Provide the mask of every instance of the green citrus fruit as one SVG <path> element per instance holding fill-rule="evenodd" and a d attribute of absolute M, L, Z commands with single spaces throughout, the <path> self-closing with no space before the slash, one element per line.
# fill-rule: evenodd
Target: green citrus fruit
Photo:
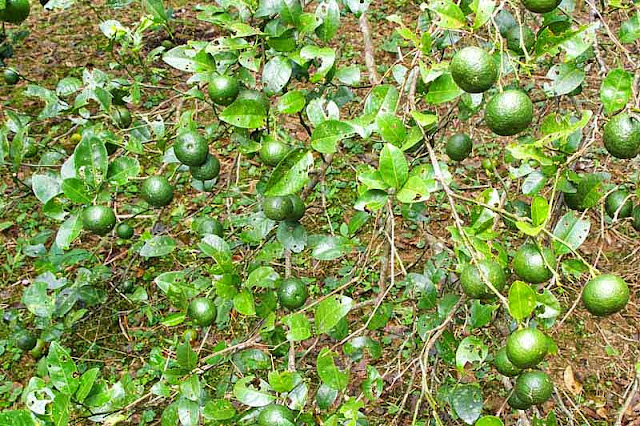
<path fill-rule="evenodd" d="M 285 158 L 290 151 L 291 147 L 283 142 L 270 137 L 265 139 L 262 143 L 259 153 L 260 158 L 263 163 L 269 166 L 276 166 L 281 160 Z"/>
<path fill-rule="evenodd" d="M 70 137 L 70 142 L 74 143 L 72 144 L 76 144 L 78 143 L 82 140 L 82 136 L 81 134 L 76 132 L 77 133 L 73 133 Z"/>
<path fill-rule="evenodd" d="M 3 76 L 5 83 L 9 85 L 13 85 L 17 84 L 20 78 L 18 72 L 11 68 L 6 68 L 3 72 Z"/>
<path fill-rule="evenodd" d="M 534 405 L 540 404 L 548 400 L 551 396 L 554 386 L 549 376 L 545 372 L 537 370 L 533 370 L 521 374 L 517 379 L 514 387 L 514 391 L 520 401 L 524 402 L 525 404 Z"/>
<path fill-rule="evenodd" d="M 556 265 L 556 260 L 552 250 L 548 248 L 543 248 L 542 254 L 534 244 L 527 243 L 520 247 L 513 259 L 513 269 L 517 276 L 529 283 L 538 284 L 549 280 L 553 275 L 547 264 L 555 271 Z"/>
<path fill-rule="evenodd" d="M 118 105 L 113 108 L 112 113 L 112 117 L 117 127 L 121 129 L 125 129 L 130 127 L 132 122 L 131 115 L 129 111 L 125 106 Z"/>
<path fill-rule="evenodd" d="M 214 155 L 209 153 L 206 158 L 204 163 L 199 166 L 194 166 L 190 167 L 190 171 L 194 179 L 204 181 L 208 181 L 216 178 L 219 176 L 220 168 L 220 163 L 218 159 Z"/>
<path fill-rule="evenodd" d="M 280 285 L 277 292 L 278 298 L 282 306 L 290 310 L 297 309 L 304 305 L 308 297 L 308 291 L 307 287 L 302 280 L 295 278 L 286 278 Z"/>
<path fill-rule="evenodd" d="M 524 41 L 524 46 L 527 52 L 530 52 L 533 47 L 535 43 L 535 35 L 533 31 L 528 27 L 515 26 L 506 31 L 506 36 L 507 46 L 510 50 L 519 55 L 524 55 L 524 52 L 522 48 L 521 37 Z"/>
<path fill-rule="evenodd" d="M 458 86 L 465 91 L 471 93 L 481 93 L 491 88 L 496 81 L 498 74 L 498 70 L 495 62 L 488 52 L 478 47 L 469 46 L 462 49 L 456 53 L 451 62 L 450 67 L 451 75 Z"/>
<path fill-rule="evenodd" d="M 606 197 L 605 202 L 605 209 L 608 215 L 612 218 L 617 214 L 617 218 L 620 219 L 630 217 L 633 209 L 633 204 L 630 198 L 628 198 L 629 195 L 627 191 L 623 190 L 617 190 L 612 192 Z"/>
<path fill-rule="evenodd" d="M 485 109 L 485 121 L 490 130 L 499 135 L 504 136 L 510 136 L 521 132 L 527 128 L 531 123 L 533 119 L 533 105 L 528 95 L 520 90 L 510 89 L 497 94 L 489 101 Z"/>
<path fill-rule="evenodd" d="M 496 162 L 494 159 L 488 158 L 484 158 L 482 161 L 481 165 L 484 170 L 488 171 L 492 170 L 496 168 Z"/>
<path fill-rule="evenodd" d="M 187 314 L 194 324 L 201 326 L 207 326 L 213 323 L 216 317 L 216 307 L 213 301 L 204 297 L 200 297 L 191 301 L 188 307 Z"/>
<path fill-rule="evenodd" d="M 262 409 L 258 417 L 258 424 L 261 426 L 290 426 L 294 424 L 295 418 L 294 412 L 285 406 L 277 404 L 269 404 Z"/>
<path fill-rule="evenodd" d="M 542 361 L 546 355 L 548 350 L 548 343 L 547 338 L 544 333 L 535 328 L 525 328 L 512 333 L 507 340 L 506 351 L 508 358 L 515 367 L 524 369 L 535 367 L 538 363 Z"/>
<path fill-rule="evenodd" d="M 590 280 L 585 286 L 583 291 L 582 300 L 585 307 L 592 314 L 598 316 L 604 316 L 612 314 L 624 309 L 629 300 L 629 288 L 625 281 L 621 278 L 612 274 L 604 274 Z"/>
<path fill-rule="evenodd" d="M 150 176 L 142 183 L 141 194 L 145 201 L 152 207 L 163 207 L 169 204 L 173 198 L 173 188 L 166 177 L 162 176 Z"/>
<path fill-rule="evenodd" d="M 306 208 L 304 202 L 299 195 L 295 194 L 291 194 L 287 196 L 291 201 L 293 207 L 292 212 L 287 218 L 287 220 L 292 221 L 297 221 L 301 219 L 304 215 Z"/>
<path fill-rule="evenodd" d="M 177 137 L 174 146 L 174 152 L 178 160 L 183 164 L 194 167 L 204 164 L 209 153 L 209 147 L 207 142 L 204 137 L 197 132 L 191 130 L 187 130 L 180 133 Z"/>
<path fill-rule="evenodd" d="M 213 234 L 222 237 L 223 235 L 223 227 L 221 223 L 217 220 L 209 217 L 203 217 L 195 220 L 192 226 L 194 230 L 198 233 L 202 235 L 209 234 Z"/>
<path fill-rule="evenodd" d="M 238 95 L 240 90 L 240 86 L 237 80 L 231 76 L 221 75 L 216 75 L 210 81 L 208 87 L 208 92 L 211 99 L 215 104 L 226 106 L 231 104 L 235 100 Z"/>
<path fill-rule="evenodd" d="M 119 223 L 116 228 L 116 233 L 120 238 L 124 239 L 128 239 L 132 238 L 134 234 L 134 230 L 128 223 L 125 222 Z"/>
<path fill-rule="evenodd" d="M 518 24 L 514 16 L 510 12 L 505 9 L 501 9 L 495 16 L 494 19 L 499 29 L 500 33 L 504 37 L 506 37 L 507 31 L 514 27 L 518 25 Z"/>
<path fill-rule="evenodd" d="M 509 359 L 506 352 L 506 347 L 502 347 L 497 353 L 494 362 L 496 369 L 503 375 L 509 377 L 513 377 L 519 375 L 523 370 L 514 365 Z"/>
<path fill-rule="evenodd" d="M 285 220 L 292 216 L 294 207 L 291 199 L 287 196 L 274 196 L 272 197 L 266 197 L 263 202 L 262 206 L 264 213 L 266 217 L 272 220 L 280 221 Z"/>
<path fill-rule="evenodd" d="M 611 155 L 617 158 L 624 159 L 634 158 L 640 150 L 640 122 L 634 118 L 630 117 L 627 113 L 620 113 L 609 120 L 605 125 L 603 131 L 603 138 L 604 146 Z"/>
<path fill-rule="evenodd" d="M 104 235 L 111 231 L 115 225 L 116 221 L 116 218 L 113 210 L 108 207 L 99 205 L 94 205 L 83 209 L 82 218 L 84 228 L 97 235 Z"/>
<path fill-rule="evenodd" d="M 473 144 L 471 138 L 467 134 L 463 133 L 457 133 L 448 138 L 445 150 L 447 155 L 454 161 L 462 161 L 468 157 L 472 153 Z"/>
<path fill-rule="evenodd" d="M 256 90 L 250 89 L 242 89 L 239 93 L 236 99 L 241 100 L 254 100 L 260 102 L 264 106 L 265 110 L 268 110 L 270 106 L 270 102 L 268 97 L 262 92 Z"/>
<path fill-rule="evenodd" d="M 640 231 L 640 205 L 636 205 L 638 206 L 635 206 L 632 213 L 632 217 L 633 219 L 632 224 L 633 228 L 637 231 Z"/>
<path fill-rule="evenodd" d="M 460 280 L 462 288 L 466 295 L 474 299 L 488 298 L 495 295 L 485 284 L 482 273 L 490 283 L 494 286 L 496 290 L 501 291 L 504 287 L 506 283 L 506 276 L 503 269 L 498 263 L 488 259 L 479 260 L 477 267 L 471 263 L 467 264 L 464 268 L 461 274 Z"/>
<path fill-rule="evenodd" d="M 604 189 L 602 185 L 601 186 L 602 178 L 597 174 L 592 173 L 583 175 L 577 184 L 575 193 L 564 193 L 564 199 L 567 206 L 574 210 L 582 211 L 589 207 L 594 206 L 604 195 Z"/>
<path fill-rule="evenodd" d="M 511 407 L 518 410 L 526 410 L 530 408 L 531 404 L 526 403 L 520 400 L 516 393 L 514 392 L 507 402 L 509 405 Z"/>
<path fill-rule="evenodd" d="M 537 13 L 546 13 L 551 11 L 555 9 L 561 2 L 561 0 L 522 0 L 522 3 L 526 9 L 532 12 Z"/>
<path fill-rule="evenodd" d="M 4 9 L 0 11 L 0 21 L 3 21 L 11 23 L 18 24 L 24 21 L 29 15 L 30 9 L 30 5 L 28 0 L 6 0 L 6 4 Z"/>
<path fill-rule="evenodd" d="M 31 350 L 37 345 L 37 340 L 35 336 L 27 330 L 23 329 L 15 333 L 14 337 L 16 345 L 20 350 L 27 351 Z"/>

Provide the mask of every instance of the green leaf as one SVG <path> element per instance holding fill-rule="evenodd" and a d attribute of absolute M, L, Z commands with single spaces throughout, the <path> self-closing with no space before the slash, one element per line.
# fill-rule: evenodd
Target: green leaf
<path fill-rule="evenodd" d="M 165 63 L 179 70 L 187 72 L 211 72 L 216 71 L 216 65 L 213 57 L 204 50 L 198 51 L 191 47 L 186 45 L 174 47 L 165 53 L 162 58 Z"/>
<path fill-rule="evenodd" d="M 538 226 L 543 224 L 547 220 L 549 212 L 549 205 L 546 199 L 539 196 L 535 196 L 532 201 L 531 208 L 531 215 L 532 221 L 534 226 Z"/>
<path fill-rule="evenodd" d="M 382 114 L 395 112 L 399 97 L 398 91 L 394 86 L 388 85 L 379 85 L 374 88 L 366 99 L 364 109 L 364 114 L 368 116 L 371 115 L 376 116 Z"/>
<path fill-rule="evenodd" d="M 36 316 L 46 318 L 51 318 L 55 310 L 55 307 L 53 302 L 53 298 L 48 296 L 47 291 L 48 286 L 46 282 L 36 281 L 24 290 L 22 297 L 22 301 L 28 310 Z"/>
<path fill-rule="evenodd" d="M 285 94 L 280 98 L 278 106 L 278 112 L 286 114 L 294 114 L 299 112 L 303 110 L 306 104 L 306 100 L 305 96 L 303 92 L 299 90 L 293 90 L 295 91 L 290 91 Z"/>
<path fill-rule="evenodd" d="M 367 209 L 371 211 L 375 211 L 379 210 L 385 206 L 388 200 L 388 195 L 386 191 L 375 189 L 371 189 L 373 190 L 368 190 L 361 194 L 355 202 L 354 205 L 354 209 L 358 210 L 363 211 Z M 403 202 L 403 200 L 399 200 Z"/>
<path fill-rule="evenodd" d="M 235 398 L 242 403 L 251 407 L 260 407 L 268 405 L 277 398 L 271 394 L 266 390 L 260 389 L 259 391 L 249 384 L 255 379 L 255 376 L 251 375 L 238 380 L 234 386 L 233 391 Z"/>
<path fill-rule="evenodd" d="M 45 204 L 56 196 L 61 193 L 61 186 L 59 178 L 48 175 L 40 174 L 34 174 L 32 177 L 32 189 L 37 199 Z"/>
<path fill-rule="evenodd" d="M 602 82 L 600 90 L 600 99 L 604 105 L 605 113 L 610 115 L 624 108 L 630 99 L 632 92 L 633 74 L 620 68 L 617 68 L 610 71 L 609 72 Z"/>
<path fill-rule="evenodd" d="M 74 178 L 63 179 L 61 187 L 62 191 L 66 197 L 73 202 L 78 204 L 87 205 L 92 203 L 92 198 L 88 193 L 83 182 L 80 179 Z"/>
<path fill-rule="evenodd" d="M 76 147 L 74 151 L 74 165 L 77 177 L 84 180 L 89 186 L 97 187 L 103 181 L 108 169 L 108 154 L 104 143 L 97 137 L 93 135 L 84 136 L 81 141 Z"/>
<path fill-rule="evenodd" d="M 178 345 L 176 352 L 176 359 L 179 365 L 186 370 L 190 371 L 196 368 L 198 360 L 198 356 L 191 346 L 190 342 L 184 341 Z"/>
<path fill-rule="evenodd" d="M 168 23 L 169 19 L 165 10 L 162 0 L 143 0 L 142 3 L 146 11 L 151 14 L 156 22 L 163 23 Z"/>
<path fill-rule="evenodd" d="M 307 60 L 319 59 L 321 63 L 314 74 L 309 79 L 311 83 L 318 83 L 324 79 L 334 66 L 336 58 L 336 54 L 334 49 L 327 47 L 322 48 L 317 46 L 309 45 L 303 47 L 300 53 L 301 57 Z"/>
<path fill-rule="evenodd" d="M 287 195 L 299 192 L 307 183 L 309 179 L 309 171 L 314 163 L 313 153 L 304 149 L 297 149 L 291 151 L 278 165 L 273 171 L 266 185 L 265 192 L 267 196 Z"/>
<path fill-rule="evenodd" d="M 338 120 L 326 120 L 319 124 L 313 131 L 311 137 L 311 145 L 315 150 L 324 154 L 335 153 L 337 150 L 337 144 L 344 139 L 351 137 L 355 132 L 354 128 L 349 124 Z"/>
<path fill-rule="evenodd" d="M 339 68 L 336 72 L 336 78 L 342 83 L 349 86 L 354 86 L 361 82 L 361 76 L 360 69 L 358 65 L 351 65 L 345 67 Z"/>
<path fill-rule="evenodd" d="M 317 357 L 317 367 L 318 375 L 322 381 L 324 383 L 330 387 L 337 390 L 341 390 L 345 389 L 349 381 L 349 370 L 342 371 L 335 365 L 334 358 L 337 354 L 326 347 L 323 347 Z"/>
<path fill-rule="evenodd" d="M 340 26 L 340 10 L 336 0 L 324 0 L 319 3 L 315 14 L 317 19 L 322 23 L 316 30 L 316 34 L 325 43 L 330 41 L 335 35 L 337 33 Z"/>
<path fill-rule="evenodd" d="M 522 187 L 522 191 L 524 195 L 534 195 L 538 193 L 546 185 L 547 181 L 546 176 L 542 173 L 538 171 L 534 171 L 527 176 L 523 182 Z"/>
<path fill-rule="evenodd" d="M 315 312 L 315 321 L 316 329 L 318 334 L 327 333 L 337 325 L 340 320 L 346 316 L 353 306 L 353 300 L 346 296 L 333 295 L 319 303 L 316 307 Z"/>
<path fill-rule="evenodd" d="M 285 393 L 291 392 L 298 383 L 301 382 L 301 378 L 299 374 L 295 372 L 285 371 L 284 372 L 270 371 L 268 375 L 268 380 L 269 384 L 274 391 L 280 393 Z"/>
<path fill-rule="evenodd" d="M 218 236 L 213 234 L 208 234 L 203 237 L 202 241 L 197 244 L 201 251 L 216 261 L 218 267 L 225 272 L 231 272 L 233 269 L 233 265 L 231 257 L 231 249 L 226 241 Z"/>
<path fill-rule="evenodd" d="M 465 27 L 466 23 L 464 14 L 458 5 L 449 0 L 432 0 L 428 5 L 429 9 L 437 14 L 440 18 L 437 24 L 440 28 L 447 29 L 459 29 Z"/>
<path fill-rule="evenodd" d="M 0 412 L 0 424 L 15 426 L 36 426 L 35 422 L 30 411 L 26 410 L 7 410 L 9 411 Z M 40 423 L 38 421 L 38 426 Z"/>
<path fill-rule="evenodd" d="M 76 392 L 76 400 L 82 403 L 89 394 L 99 374 L 100 370 L 99 368 L 92 368 L 84 372 L 79 380 L 79 384 L 78 388 Z"/>
<path fill-rule="evenodd" d="M 455 82 L 450 72 L 447 71 L 434 80 L 429 86 L 429 90 L 425 98 L 425 102 L 436 105 L 448 102 L 454 100 L 464 93 Z"/>
<path fill-rule="evenodd" d="M 244 315 L 251 316 L 255 315 L 256 312 L 255 307 L 254 299 L 251 293 L 246 289 L 245 289 L 240 292 L 234 296 L 233 301 L 234 308 L 240 313 Z"/>
<path fill-rule="evenodd" d="M 483 399 L 480 387 L 476 384 L 462 384 L 454 387 L 449 396 L 449 399 L 452 407 L 460 418 L 462 420 L 467 424 L 473 424 L 482 413 Z"/>
<path fill-rule="evenodd" d="M 29 84 L 23 94 L 28 97 L 35 97 L 45 102 L 45 106 L 38 116 L 39 120 L 58 117 L 60 113 L 70 108 L 69 105 L 58 97 L 54 92 L 38 85 Z"/>
<path fill-rule="evenodd" d="M 168 236 L 155 236 L 151 239 L 146 241 L 144 245 L 140 250 L 140 255 L 144 257 L 161 257 L 166 255 L 172 252 L 176 247 L 176 242 L 172 237 Z"/>
<path fill-rule="evenodd" d="M 411 114 L 413 119 L 422 127 L 427 131 L 432 130 L 437 123 L 438 122 L 438 118 L 437 114 L 429 113 L 423 113 L 416 111 L 412 111 Z"/>
<path fill-rule="evenodd" d="M 305 227 L 298 222 L 283 221 L 278 225 L 277 238 L 284 248 L 290 250 L 294 253 L 299 253 L 303 251 L 307 243 L 307 233 Z"/>
<path fill-rule="evenodd" d="M 618 35 L 620 42 L 625 44 L 629 43 L 633 43 L 640 38 L 640 11 L 636 10 L 636 13 L 630 18 L 622 23 L 619 30 Z"/>
<path fill-rule="evenodd" d="M 312 257 L 317 260 L 321 260 L 325 261 L 334 260 L 350 252 L 353 248 L 353 242 L 348 238 L 343 236 L 315 235 L 309 236 L 309 243 L 313 250 L 312 253 Z"/>
<path fill-rule="evenodd" d="M 275 270 L 274 268 L 262 266 L 255 269 L 250 273 L 247 279 L 243 285 L 246 289 L 261 288 L 268 288 L 272 289 L 275 288 L 275 283 L 279 280 L 280 276 Z"/>
<path fill-rule="evenodd" d="M 480 328 L 490 323 L 493 314 L 499 307 L 499 305 L 484 305 L 478 300 L 474 300 L 471 306 L 470 313 L 470 325 L 472 329 Z"/>
<path fill-rule="evenodd" d="M 275 56 L 265 64 L 263 69 L 262 80 L 265 84 L 265 89 L 266 93 L 271 94 L 279 93 L 287 84 L 292 74 L 292 70 L 291 61 L 281 56 Z"/>
<path fill-rule="evenodd" d="M 563 63 L 565 64 L 556 65 L 550 69 L 548 75 L 553 81 L 553 89 L 556 95 L 564 95 L 569 93 L 581 85 L 585 78 L 585 72 L 572 63 Z"/>
<path fill-rule="evenodd" d="M 55 241 L 58 247 L 64 250 L 68 250 L 71 244 L 80 234 L 83 228 L 81 217 L 77 214 L 73 214 L 68 218 L 63 223 L 58 230 Z"/>
<path fill-rule="evenodd" d="M 478 29 L 484 25 L 491 17 L 495 9 L 496 5 L 495 0 L 473 0 L 470 6 L 470 8 L 475 14 L 473 26 L 474 29 Z"/>
<path fill-rule="evenodd" d="M 115 159 L 108 167 L 107 175 L 107 179 L 111 184 L 123 186 L 132 178 L 137 177 L 140 172 L 140 164 L 138 160 L 134 158 L 122 156 Z"/>
<path fill-rule="evenodd" d="M 590 227 L 590 221 L 587 219 L 582 219 L 575 215 L 573 212 L 569 211 L 559 220 L 554 229 L 553 234 L 560 239 L 564 241 L 566 245 L 558 241 L 554 240 L 552 242 L 553 249 L 557 256 L 559 256 L 570 253 L 571 249 L 576 250 L 581 246 L 589 235 Z"/>
<path fill-rule="evenodd" d="M 477 361 L 480 365 L 485 360 L 488 354 L 488 347 L 480 338 L 473 336 L 468 336 L 460 342 L 456 351 L 456 366 L 459 372 L 465 371 L 464 370 L 466 363 L 473 364 Z"/>
<path fill-rule="evenodd" d="M 219 118 L 223 121 L 237 127 L 251 129 L 256 129 L 262 127 L 266 124 L 266 117 L 267 113 L 264 105 L 260 100 L 248 99 L 237 99 L 220 113 Z"/>
<path fill-rule="evenodd" d="M 47 357 L 47 369 L 52 385 L 61 392 L 66 395 L 73 395 L 76 391 L 79 385 L 79 380 L 75 377 L 77 374 L 77 368 L 75 363 L 71 358 L 68 351 L 55 341 L 51 343 Z"/>
<path fill-rule="evenodd" d="M 483 416 L 482 418 L 478 419 L 478 420 L 475 424 L 475 426 L 504 426 L 504 424 L 501 419 L 495 416 Z"/>
<path fill-rule="evenodd" d="M 520 322 L 532 314 L 536 304 L 536 292 L 532 289 L 530 285 L 521 281 L 515 281 L 510 288 L 508 297 L 510 314 L 516 320 Z"/>
<path fill-rule="evenodd" d="M 236 414 L 236 410 L 232 403 L 226 400 L 222 399 L 214 399 L 206 402 L 202 410 L 202 415 L 206 420 L 211 421 L 222 421 L 232 419 Z"/>
<path fill-rule="evenodd" d="M 305 340 L 311 337 L 311 332 L 310 323 L 307 317 L 302 313 L 293 313 L 283 318 L 283 322 L 289 329 L 286 335 L 288 341 L 300 341 Z"/>
<path fill-rule="evenodd" d="M 408 163 L 404 154 L 399 148 L 392 144 L 388 143 L 383 148 L 380 154 L 379 169 L 382 178 L 386 184 L 399 190 L 408 179 Z"/>
<path fill-rule="evenodd" d="M 391 113 L 385 113 L 377 116 L 376 119 L 376 125 L 379 133 L 382 137 L 384 141 L 397 146 L 401 146 L 407 135 L 403 121 Z"/>

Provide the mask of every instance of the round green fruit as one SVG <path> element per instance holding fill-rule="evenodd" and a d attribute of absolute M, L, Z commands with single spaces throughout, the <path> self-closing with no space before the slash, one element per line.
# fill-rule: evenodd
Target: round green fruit
<path fill-rule="evenodd" d="M 292 216 L 294 208 L 292 201 L 288 196 L 275 196 L 271 197 L 266 197 L 263 202 L 262 206 L 265 216 L 269 219 L 279 221 L 285 220 Z"/>
<path fill-rule="evenodd" d="M 223 236 L 223 227 L 221 223 L 217 220 L 212 218 L 206 217 L 196 219 L 193 223 L 193 229 L 201 235 L 212 234 L 221 237 Z"/>
<path fill-rule="evenodd" d="M 522 27 L 516 26 L 510 28 L 506 33 L 506 37 L 507 45 L 508 49 L 519 55 L 524 55 L 524 52 L 522 48 L 522 44 L 523 44 L 527 52 L 530 52 L 533 47 L 535 43 L 535 35 L 533 31 L 528 27 Z M 522 38 L 525 43 L 520 43 Z"/>
<path fill-rule="evenodd" d="M 204 297 L 200 297 L 191 301 L 188 307 L 187 314 L 194 324 L 201 326 L 208 326 L 212 324 L 216 317 L 216 308 L 213 301 Z"/>
<path fill-rule="evenodd" d="M 162 176 L 150 176 L 142 183 L 141 194 L 145 201 L 152 207 L 163 207 L 171 203 L 173 196 L 173 188 L 166 177 Z"/>
<path fill-rule="evenodd" d="M 193 178 L 197 180 L 204 181 L 208 181 L 216 178 L 219 176 L 220 168 L 220 163 L 218 159 L 214 155 L 209 153 L 206 158 L 204 163 L 199 166 L 194 166 L 190 167 L 190 171 Z"/>
<path fill-rule="evenodd" d="M 229 106 L 236 98 L 240 91 L 240 86 L 237 80 L 231 76 L 221 75 L 213 77 L 210 81 L 208 87 L 208 92 L 211 99 L 216 105 Z"/>
<path fill-rule="evenodd" d="M 450 67 L 451 75 L 458 86 L 465 91 L 469 93 L 481 93 L 491 88 L 496 81 L 498 74 L 498 70 L 495 62 L 488 52 L 480 48 L 471 46 L 462 49 L 456 53 L 451 62 Z"/>
<path fill-rule="evenodd" d="M 16 24 L 20 24 L 29 16 L 30 10 L 30 4 L 28 0 L 6 0 L 5 8 L 2 10 L 0 10 L 0 21 Z"/>
<path fill-rule="evenodd" d="M 582 301 L 586 309 L 592 314 L 598 316 L 603 316 L 610 315 L 624 309 L 629 300 L 630 293 L 629 288 L 625 281 L 621 278 L 612 274 L 604 274 L 592 279 L 585 285 L 582 296 Z"/>
<path fill-rule="evenodd" d="M 517 396 L 519 400 L 526 404 L 535 405 L 543 403 L 551 397 L 554 386 L 549 376 L 544 372 L 537 370 L 533 370 L 521 374 L 517 379 L 514 388 L 514 392 Z"/>
<path fill-rule="evenodd" d="M 520 90 L 510 89 L 497 94 L 489 101 L 485 109 L 485 121 L 490 130 L 499 135 L 504 136 L 509 136 L 514 135 L 523 131 L 530 125 L 533 119 L 533 105 L 528 95 Z"/>
<path fill-rule="evenodd" d="M 604 145 L 608 152 L 613 156 L 620 159 L 628 159 L 636 157 L 640 150 L 640 122 L 626 113 L 620 113 L 608 121 L 605 125 L 603 131 L 603 139 Z"/>
<path fill-rule="evenodd" d="M 294 412 L 285 406 L 277 404 L 269 404 L 262 409 L 258 417 L 258 422 L 259 426 L 290 426 L 294 424 L 295 418 Z"/>
<path fill-rule="evenodd" d="M 17 84 L 20 79 L 20 77 L 19 73 L 15 70 L 11 68 L 6 68 L 3 72 L 3 76 L 5 83 L 9 85 L 13 85 Z"/>
<path fill-rule="evenodd" d="M 531 404 L 526 403 L 519 398 L 515 392 L 514 392 L 507 402 L 509 405 L 511 407 L 518 410 L 526 410 L 530 408 Z"/>
<path fill-rule="evenodd" d="M 485 171 L 490 171 L 496 168 L 497 164 L 495 160 L 490 158 L 484 158 L 482 161 L 481 165 L 482 169 L 487 170 Z"/>
<path fill-rule="evenodd" d="M 638 206 L 635 206 L 632 212 L 632 224 L 633 228 L 637 231 L 640 231 L 640 205 L 636 205 Z"/>
<path fill-rule="evenodd" d="M 209 147 L 207 142 L 204 137 L 197 132 L 191 130 L 187 130 L 180 133 L 177 137 L 174 146 L 174 152 L 178 160 L 183 164 L 192 167 L 200 166 L 205 163 L 209 154 Z"/>
<path fill-rule="evenodd" d="M 544 359 L 548 350 L 548 340 L 544 333 L 535 328 L 525 328 L 512 333 L 507 340 L 506 350 L 507 356 L 511 363 L 518 368 L 524 369 L 534 367 Z"/>
<path fill-rule="evenodd" d="M 108 207 L 99 205 L 94 205 L 85 208 L 82 214 L 82 221 L 85 229 L 97 235 L 104 235 L 111 231 L 115 225 L 116 221 L 115 215 L 112 209 Z"/>
<path fill-rule="evenodd" d="M 290 310 L 298 309 L 304 305 L 308 297 L 308 290 L 303 281 L 297 278 L 286 278 L 280 285 L 277 292 L 278 298 L 282 306 Z"/>
<path fill-rule="evenodd" d="M 457 133 L 448 138 L 445 150 L 447 155 L 454 161 L 462 161 L 468 157 L 472 153 L 473 144 L 471 138 L 467 134 L 463 133 Z"/>
<path fill-rule="evenodd" d="M 291 194 L 287 196 L 291 202 L 293 207 L 292 212 L 287 218 L 287 220 L 292 221 L 297 221 L 301 219 L 304 215 L 306 208 L 304 202 L 299 195 L 295 194 Z"/>
<path fill-rule="evenodd" d="M 506 352 L 506 347 L 502 347 L 497 353 L 494 362 L 496 369 L 503 375 L 509 377 L 513 377 L 519 375 L 523 370 L 514 365 L 509 359 Z"/>
<path fill-rule="evenodd" d="M 128 239 L 132 238 L 134 234 L 134 230 L 130 225 L 125 222 L 121 222 L 123 223 L 118 224 L 116 228 L 116 233 L 118 237 L 124 239 Z"/>
<path fill-rule="evenodd" d="M 112 118 L 117 127 L 121 129 L 125 129 L 130 127 L 132 122 L 132 118 L 130 113 L 128 109 L 124 106 L 120 105 L 116 105 L 112 111 Z"/>
<path fill-rule="evenodd" d="M 553 276 L 552 270 L 547 267 L 547 263 L 554 271 L 557 265 L 555 257 L 552 250 L 548 248 L 543 248 L 542 254 L 534 244 L 524 244 L 516 253 L 513 259 L 513 269 L 517 276 L 528 283 L 537 284 L 547 281 Z"/>
<path fill-rule="evenodd" d="M 561 0 L 522 0 L 522 3 L 526 9 L 532 12 L 541 14 L 549 12 L 557 8 L 557 7 L 561 2 Z"/>
<path fill-rule="evenodd" d="M 270 137 L 265 139 L 262 143 L 259 153 L 260 158 L 262 162 L 266 165 L 271 166 L 275 166 L 287 156 L 291 149 L 291 147 L 283 142 Z"/>
<path fill-rule="evenodd" d="M 631 200 L 627 191 L 621 190 L 617 190 L 612 192 L 606 197 L 605 202 L 605 209 L 608 215 L 612 218 L 617 214 L 617 218 L 620 219 L 630 217 L 633 209 L 633 204 Z"/>
<path fill-rule="evenodd" d="M 14 336 L 15 343 L 18 348 L 24 351 L 29 351 L 33 349 L 37 343 L 37 339 L 30 331 L 23 329 L 17 332 Z"/>
<path fill-rule="evenodd" d="M 504 287 L 506 283 L 506 276 L 503 269 L 498 263 L 488 259 L 478 260 L 478 267 L 470 263 L 465 266 L 461 274 L 460 280 L 463 291 L 469 297 L 473 299 L 482 299 L 491 297 L 495 295 L 486 285 L 483 276 L 493 285 L 497 291 L 501 291 Z"/>

